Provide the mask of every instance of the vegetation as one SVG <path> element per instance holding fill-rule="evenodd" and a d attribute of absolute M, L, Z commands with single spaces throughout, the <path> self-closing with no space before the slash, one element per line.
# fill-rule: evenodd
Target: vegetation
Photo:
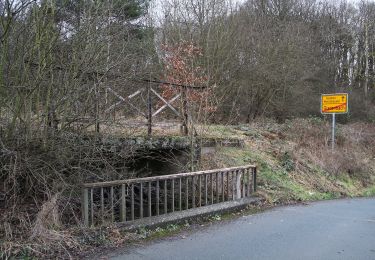
<path fill-rule="evenodd" d="M 339 126 L 339 141 L 335 151 L 331 150 L 327 137 L 329 133 L 329 123 L 317 118 L 288 120 L 285 124 L 278 124 L 269 120 L 252 124 L 246 127 L 242 126 L 242 132 L 246 145 L 242 148 L 236 148 L 224 147 L 202 159 L 206 167 L 226 167 L 235 165 L 256 164 L 259 168 L 259 195 L 263 196 L 271 205 L 288 203 L 293 202 L 359 196 L 373 196 L 373 186 L 375 182 L 375 162 L 373 158 L 374 153 L 375 131 L 373 124 L 358 123 Z"/>

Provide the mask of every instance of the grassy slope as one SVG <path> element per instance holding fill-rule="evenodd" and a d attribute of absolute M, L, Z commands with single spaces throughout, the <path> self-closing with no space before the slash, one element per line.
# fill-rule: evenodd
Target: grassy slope
<path fill-rule="evenodd" d="M 224 167 L 256 163 L 259 168 L 259 195 L 263 196 L 271 204 L 276 204 L 302 201 L 328 199 L 343 197 L 362 196 L 370 196 L 375 195 L 375 157 L 374 153 L 375 139 L 375 125 L 362 124 L 338 125 L 337 148 L 334 153 L 330 150 L 328 137 L 330 133 L 328 124 L 319 119 L 313 118 L 304 120 L 300 119 L 291 121 L 281 124 L 270 122 L 257 123 L 245 126 L 220 126 L 215 129 L 216 134 L 222 130 L 222 137 L 238 137 L 245 140 L 245 148 L 232 148 L 226 147 L 218 148 L 215 154 L 204 156 L 202 162 L 204 168 Z"/>

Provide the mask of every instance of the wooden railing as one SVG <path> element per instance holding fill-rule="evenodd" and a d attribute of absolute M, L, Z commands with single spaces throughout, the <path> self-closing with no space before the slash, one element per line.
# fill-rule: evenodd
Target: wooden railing
<path fill-rule="evenodd" d="M 150 217 L 177 211 L 209 205 L 226 201 L 234 200 L 249 196 L 256 191 L 256 166 L 252 165 L 245 166 L 202 171 L 134 179 L 92 183 L 87 183 L 83 185 L 82 193 L 82 215 L 83 221 L 86 226 L 117 222 L 125 222 L 146 217 Z"/>

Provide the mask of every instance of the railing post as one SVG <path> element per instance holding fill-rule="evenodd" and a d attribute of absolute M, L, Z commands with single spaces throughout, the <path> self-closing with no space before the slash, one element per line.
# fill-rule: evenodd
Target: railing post
<path fill-rule="evenodd" d="M 232 178 L 232 200 L 235 200 L 236 199 L 235 194 L 235 182 L 237 174 L 237 171 L 235 170 L 231 172 Z"/>
<path fill-rule="evenodd" d="M 111 221 L 114 222 L 114 190 L 113 185 L 110 190 L 111 202 Z"/>
<path fill-rule="evenodd" d="M 164 183 L 164 213 L 166 214 L 168 210 L 167 196 L 168 192 L 167 187 L 167 180 L 165 180 Z"/>
<path fill-rule="evenodd" d="M 171 179 L 171 191 L 172 199 L 171 197 L 172 203 L 172 212 L 176 211 L 175 210 L 175 204 L 174 206 L 175 202 L 175 190 L 174 183 L 174 179 Z"/>
<path fill-rule="evenodd" d="M 252 177 L 253 181 L 253 192 L 256 192 L 257 188 L 257 169 L 255 166 L 253 169 L 253 179 Z"/>
<path fill-rule="evenodd" d="M 251 188 L 251 181 L 252 177 L 251 174 L 252 170 L 249 170 L 253 168 L 248 168 L 247 171 L 248 184 L 247 187 L 247 196 L 249 197 L 251 194 L 252 193 Z"/>
<path fill-rule="evenodd" d="M 160 195 L 160 191 L 159 180 L 157 180 L 156 185 L 156 213 L 157 217 L 159 215 L 159 211 L 160 205 L 159 206 Z"/>
<path fill-rule="evenodd" d="M 121 187 L 121 205 L 120 210 L 121 218 L 120 218 L 122 222 L 125 222 L 126 220 L 126 199 L 125 184 L 122 184 Z"/>
<path fill-rule="evenodd" d="M 152 202 L 151 191 L 152 187 L 151 182 L 152 181 L 148 182 L 148 216 L 151 217 L 152 215 Z"/>
<path fill-rule="evenodd" d="M 224 185 L 225 187 L 224 183 L 224 179 L 225 173 L 223 172 L 221 172 L 221 179 L 222 177 L 221 181 L 222 187 L 221 186 L 222 196 L 222 202 L 226 201 L 225 200 L 225 192 Z"/>
<path fill-rule="evenodd" d="M 82 191 L 82 217 L 84 225 L 87 227 L 89 226 L 89 213 L 88 196 L 88 188 L 83 188 Z"/>
<path fill-rule="evenodd" d="M 236 199 L 240 199 L 241 197 L 241 185 L 242 171 L 238 170 L 237 172 L 236 179 Z"/>
<path fill-rule="evenodd" d="M 182 178 L 179 178 L 179 210 L 182 211 Z"/>
<path fill-rule="evenodd" d="M 143 218 L 143 184 L 144 183 L 140 182 L 140 212 L 139 212 L 140 214 L 140 218 Z"/>
<path fill-rule="evenodd" d="M 195 202 L 196 198 L 195 197 L 196 190 L 195 192 L 195 178 L 196 177 L 192 176 L 192 206 L 194 209 L 196 205 Z"/>
<path fill-rule="evenodd" d="M 131 220 L 134 220 L 135 219 L 134 208 L 134 183 L 132 183 L 131 188 Z"/>

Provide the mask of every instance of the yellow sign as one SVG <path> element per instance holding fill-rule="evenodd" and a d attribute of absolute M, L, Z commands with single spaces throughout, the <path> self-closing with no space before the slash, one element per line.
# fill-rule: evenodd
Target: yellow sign
<path fill-rule="evenodd" d="M 347 113 L 348 111 L 348 94 L 346 93 L 338 93 L 334 94 L 322 94 L 321 99 L 321 111 L 323 114 L 342 113 Z"/>

